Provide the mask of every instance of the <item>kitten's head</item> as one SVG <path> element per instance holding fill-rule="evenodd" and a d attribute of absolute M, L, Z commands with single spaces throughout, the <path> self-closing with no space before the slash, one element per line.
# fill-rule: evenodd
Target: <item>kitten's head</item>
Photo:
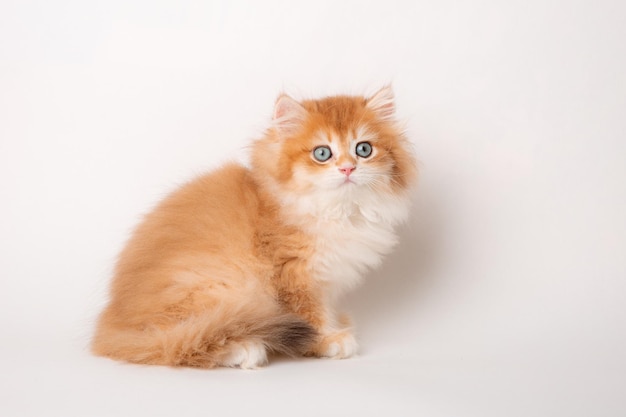
<path fill-rule="evenodd" d="M 415 164 L 407 141 L 398 127 L 394 115 L 395 110 L 393 92 L 390 87 L 385 87 L 369 98 L 354 96 L 338 96 L 299 102 L 284 94 L 278 97 L 274 108 L 273 123 L 266 136 L 254 144 L 252 162 L 254 169 L 260 172 L 283 190 L 299 194 L 326 192 L 336 195 L 363 193 L 403 194 L 415 176 Z"/>

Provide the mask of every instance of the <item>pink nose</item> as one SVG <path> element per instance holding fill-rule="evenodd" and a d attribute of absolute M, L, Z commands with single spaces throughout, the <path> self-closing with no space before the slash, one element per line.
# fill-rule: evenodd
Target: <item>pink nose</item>
<path fill-rule="evenodd" d="M 347 176 L 348 176 L 357 168 L 353 166 L 348 166 L 346 167 L 342 167 L 338 168 L 340 172 L 341 172 Z"/>

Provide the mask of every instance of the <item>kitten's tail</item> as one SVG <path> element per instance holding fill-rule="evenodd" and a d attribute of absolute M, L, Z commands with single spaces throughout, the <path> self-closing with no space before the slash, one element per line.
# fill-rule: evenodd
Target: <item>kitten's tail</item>
<path fill-rule="evenodd" d="M 93 352 L 98 355 L 135 363 L 175 366 L 188 366 L 209 368 L 223 365 L 227 365 L 234 352 L 244 344 L 252 342 L 270 351 L 292 356 L 301 356 L 310 349 L 317 337 L 317 333 L 311 325 L 294 314 L 278 312 L 275 304 L 272 308 L 257 306 L 244 306 L 215 309 L 209 313 L 193 316 L 169 326 L 151 327 L 140 330 L 126 328 L 122 329 L 107 325 L 106 320 L 101 321 L 92 345 Z"/>
<path fill-rule="evenodd" d="M 272 351 L 294 357 L 300 356 L 309 351 L 312 345 L 317 338 L 317 331 L 307 322 L 293 314 L 284 314 L 276 317 L 269 322 L 265 328 L 259 328 L 258 332 L 267 347 Z"/>

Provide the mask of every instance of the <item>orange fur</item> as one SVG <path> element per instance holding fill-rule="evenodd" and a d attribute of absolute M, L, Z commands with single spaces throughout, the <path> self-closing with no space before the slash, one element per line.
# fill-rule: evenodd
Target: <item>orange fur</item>
<path fill-rule="evenodd" d="M 350 356 L 356 346 L 348 329 L 349 319 L 335 317 L 331 299 L 336 284 L 325 279 L 323 270 L 314 259 L 334 259 L 332 253 L 324 255 L 328 245 L 310 224 L 320 221 L 315 213 L 302 212 L 293 201 L 316 192 L 315 179 L 322 175 L 335 175 L 335 165 L 349 163 L 362 170 L 370 169 L 386 179 L 373 181 L 366 186 L 391 198 L 404 197 L 416 171 L 404 138 L 388 115 L 388 101 L 358 97 L 335 97 L 298 103 L 282 95 L 276 105 L 274 123 L 265 136 L 252 145 L 251 169 L 232 164 L 192 181 L 169 196 L 154 209 L 137 229 L 119 258 L 112 283 L 109 303 L 100 317 L 92 345 L 94 354 L 137 363 L 207 367 L 226 366 L 254 367 L 263 363 L 265 349 L 293 355 Z M 365 126 L 376 150 L 370 160 L 364 161 L 346 151 L 329 163 L 322 164 L 312 159 L 311 151 L 320 140 L 337 141 L 335 145 L 347 150 Z"/>

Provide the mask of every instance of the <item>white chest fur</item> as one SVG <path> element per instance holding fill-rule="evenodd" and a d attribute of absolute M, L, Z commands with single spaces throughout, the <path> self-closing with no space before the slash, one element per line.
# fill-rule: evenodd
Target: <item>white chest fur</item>
<path fill-rule="evenodd" d="M 367 193 L 348 197 L 344 195 L 324 194 L 291 201 L 289 210 L 292 214 L 292 219 L 313 238 L 315 251 L 310 261 L 310 268 L 315 278 L 330 283 L 333 292 L 337 295 L 359 283 L 361 278 L 365 272 L 380 265 L 385 255 L 390 252 L 397 242 L 397 236 L 393 228 L 405 220 L 408 214 L 409 202 L 406 196 L 371 194 Z"/>
<path fill-rule="evenodd" d="M 397 239 L 391 224 L 371 221 L 356 209 L 351 215 L 336 219 L 323 219 L 318 221 L 315 229 L 315 253 L 311 261 L 311 268 L 317 279 L 330 282 L 338 291 L 355 286 L 366 271 L 377 266 L 382 262 L 382 258 L 396 245 Z"/>

